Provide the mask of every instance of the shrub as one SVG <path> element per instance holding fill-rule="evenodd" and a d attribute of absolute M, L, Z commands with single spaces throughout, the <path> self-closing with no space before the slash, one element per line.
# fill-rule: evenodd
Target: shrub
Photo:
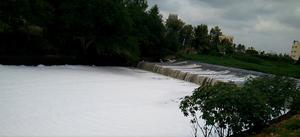
<path fill-rule="evenodd" d="M 259 93 L 266 97 L 267 104 L 270 108 L 272 111 L 272 115 L 273 117 L 277 117 L 281 115 L 291 109 L 292 105 L 293 104 L 297 102 L 297 97 L 299 93 L 299 89 L 295 80 L 286 77 L 274 76 L 267 76 L 263 77 L 259 77 L 254 79 L 251 79 L 246 82 L 243 89 L 251 93 Z"/>
<path fill-rule="evenodd" d="M 264 77 L 261 77 L 248 80 L 243 87 L 239 87 L 231 83 L 218 83 L 214 85 L 208 84 L 203 85 L 195 90 L 191 96 L 187 96 L 181 101 L 180 108 L 184 115 L 190 117 L 193 127 L 200 129 L 204 136 L 209 136 L 213 133 L 210 131 L 214 130 L 217 134 L 220 137 L 239 134 L 246 130 L 258 129 L 267 124 L 273 119 L 286 114 L 288 110 L 293 110 L 293 106 L 296 106 L 299 101 L 296 97 L 299 97 L 300 94 L 295 81 L 285 77 L 268 76 Z M 199 123 L 199 119 L 205 120 L 204 124 Z"/>

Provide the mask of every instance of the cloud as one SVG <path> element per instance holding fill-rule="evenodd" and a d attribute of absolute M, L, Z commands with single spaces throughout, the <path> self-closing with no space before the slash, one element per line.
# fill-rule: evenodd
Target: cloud
<path fill-rule="evenodd" d="M 289 32 L 293 31 L 295 30 L 291 27 L 287 26 L 286 25 L 279 22 L 275 20 L 269 20 L 259 19 L 256 23 L 254 27 L 254 30 L 258 32 L 272 33 Z"/>
<path fill-rule="evenodd" d="M 291 48 L 292 41 L 296 39 L 300 40 L 300 30 L 299 32 L 300 24 L 300 0 L 228 0 L 147 0 L 150 6 L 157 4 L 160 8 L 161 12 L 166 19 L 169 13 L 173 13 L 177 14 L 187 23 L 195 25 L 202 24 L 206 24 L 211 27 L 216 25 L 220 26 L 223 32 L 230 35 L 234 35 L 236 43 L 242 43 L 249 46 L 253 46 L 258 49 L 280 53 L 289 53 Z"/>

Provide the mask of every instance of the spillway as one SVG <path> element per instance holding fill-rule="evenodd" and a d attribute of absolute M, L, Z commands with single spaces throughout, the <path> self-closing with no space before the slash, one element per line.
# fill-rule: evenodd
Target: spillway
<path fill-rule="evenodd" d="M 247 79 L 251 77 L 256 77 L 256 75 L 248 74 L 246 74 L 240 75 L 226 68 L 222 70 L 211 67 L 208 68 L 206 65 L 197 64 L 188 62 L 166 63 L 157 63 L 145 62 L 141 62 L 138 64 L 138 68 L 149 71 L 157 73 L 174 78 L 194 83 L 200 85 L 201 85 L 206 82 L 210 82 L 214 84 L 218 82 L 231 82 L 239 85 L 242 84 Z"/>

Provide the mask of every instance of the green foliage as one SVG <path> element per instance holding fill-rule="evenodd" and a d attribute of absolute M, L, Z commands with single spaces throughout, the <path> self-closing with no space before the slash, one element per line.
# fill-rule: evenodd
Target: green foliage
<path fill-rule="evenodd" d="M 165 46 L 166 46 L 168 50 L 167 53 L 172 54 L 176 53 L 180 48 L 181 44 L 180 46 L 179 39 L 179 34 L 175 32 L 171 31 L 172 32 L 168 32 L 165 38 Z"/>
<path fill-rule="evenodd" d="M 180 34 L 179 38 L 180 36 L 180 41 L 185 48 L 188 48 L 192 46 L 194 38 L 194 34 L 193 27 L 192 25 L 185 25 L 181 30 L 179 36 Z"/>
<path fill-rule="evenodd" d="M 249 47 L 246 51 L 245 50 L 246 54 L 254 56 L 254 55 L 258 55 L 259 54 L 258 51 L 255 50 L 254 47 Z"/>
<path fill-rule="evenodd" d="M 215 55 L 217 53 L 219 52 L 219 48 L 218 50 L 220 43 L 219 37 L 222 35 L 221 29 L 217 26 L 216 26 L 212 28 L 211 27 L 210 34 L 210 39 L 211 37 L 210 42 L 212 53 L 213 51 Z"/>
<path fill-rule="evenodd" d="M 179 33 L 183 27 L 185 23 L 180 19 L 179 19 L 177 15 L 169 15 L 168 19 L 166 21 L 166 27 L 169 33 L 170 31 L 173 32 Z"/>
<path fill-rule="evenodd" d="M 135 21 L 135 25 L 134 25 L 137 30 L 134 31 L 135 37 L 137 37 L 139 42 L 139 47 L 141 52 L 141 56 L 144 58 L 151 58 L 155 60 L 157 60 L 161 58 L 167 54 L 163 50 L 167 48 L 166 47 L 164 43 L 165 28 L 162 22 L 162 17 L 159 13 L 159 8 L 155 5 L 147 11 L 145 15 L 143 15 L 143 18 L 139 18 L 142 20 L 139 20 Z M 138 16 L 136 15 L 131 15 L 134 16 Z"/>
<path fill-rule="evenodd" d="M 54 54 L 64 56 L 71 56 L 84 59 L 88 62 L 97 62 L 105 58 L 112 58 L 122 60 L 122 64 L 134 64 L 141 58 L 146 58 L 159 59 L 166 55 L 171 49 L 165 46 L 166 30 L 157 6 L 152 7 L 148 10 L 148 5 L 146 0 L 2 0 L 0 6 L 0 36 L 0 43 L 2 46 L 0 52 L 9 55 L 22 55 L 30 56 Z M 56 49 L 50 52 L 47 49 Z M 176 47 L 173 51 L 178 51 Z M 42 45 L 45 45 L 45 49 Z"/>
<path fill-rule="evenodd" d="M 298 100 L 294 97 L 300 95 L 300 91 L 296 84 L 295 80 L 283 77 L 273 76 L 268 76 L 264 77 L 254 78 L 249 80 L 241 87 L 236 86 L 235 84 L 227 83 L 218 83 L 214 85 L 209 84 L 205 84 L 195 90 L 191 96 L 187 96 L 181 101 L 180 108 L 185 116 L 191 117 L 192 124 L 196 123 L 201 118 L 205 120 L 205 125 L 199 125 L 199 128 L 208 127 L 214 127 L 215 130 L 220 137 L 239 134 L 245 130 L 254 129 L 259 129 L 275 118 L 286 114 L 288 110 L 293 110 L 292 107 Z"/>
<path fill-rule="evenodd" d="M 194 29 L 195 34 L 194 47 L 199 51 L 204 54 L 208 54 L 210 52 L 211 48 L 209 44 L 210 39 L 209 41 L 208 29 L 207 25 L 202 24 L 197 26 Z"/>
<path fill-rule="evenodd" d="M 224 50 L 225 54 L 230 55 L 234 54 L 235 50 L 235 49 L 234 45 L 227 43 L 223 44 L 223 45 L 225 49 Z"/>
<path fill-rule="evenodd" d="M 180 38 L 180 32 L 182 32 L 182 30 L 185 24 L 181 19 L 179 19 L 177 15 L 169 15 L 168 19 L 166 21 L 166 33 L 165 42 L 164 42 L 168 50 L 167 52 L 171 53 L 172 54 L 176 53 L 178 50 L 182 48 L 182 46 L 181 46 L 183 41 L 181 41 L 179 40 L 184 38 Z"/>
<path fill-rule="evenodd" d="M 10 28 L 10 26 L 6 23 L 1 22 L 1 19 L 0 21 L 0 33 L 7 32 Z"/>
<path fill-rule="evenodd" d="M 123 60 L 121 64 L 132 64 L 141 59 L 155 61 L 178 52 L 188 51 L 188 53 L 193 53 L 197 52 L 202 54 L 221 55 L 241 55 L 246 54 L 257 58 L 283 62 L 294 63 L 287 55 L 267 54 L 258 51 L 253 48 L 249 48 L 246 50 L 244 45 L 233 46 L 229 41 L 220 41 L 219 37 L 223 34 L 218 26 L 211 28 L 209 35 L 207 25 L 203 24 L 197 26 L 187 25 L 176 15 L 170 15 L 164 24 L 157 6 L 148 7 L 147 0 L 2 0 L 0 6 L 0 54 L 6 56 L 46 56 L 50 55 L 61 56 L 67 56 L 84 60 L 90 62 L 98 63 L 103 58 L 128 59 L 130 60 Z M 247 57 L 244 59 L 251 63 L 258 61 L 251 57 Z"/>
<path fill-rule="evenodd" d="M 268 107 L 272 108 L 272 117 L 276 117 L 281 116 L 283 112 L 284 113 L 291 109 L 291 105 L 296 99 L 295 97 L 300 94 L 299 88 L 297 86 L 297 82 L 294 80 L 286 77 L 272 76 L 267 76 L 265 77 L 260 77 L 255 79 L 251 79 L 247 81 L 244 85 L 244 89 L 251 93 L 256 93 L 256 92 L 264 94 L 263 96 L 268 97 L 264 99 L 266 99 Z"/>
<path fill-rule="evenodd" d="M 246 50 L 245 45 L 238 44 L 236 48 L 236 52 L 242 54 L 240 53 L 245 53 Z"/>

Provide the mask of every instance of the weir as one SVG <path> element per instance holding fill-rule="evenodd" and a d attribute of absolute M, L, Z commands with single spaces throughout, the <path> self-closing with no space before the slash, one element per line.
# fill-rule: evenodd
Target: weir
<path fill-rule="evenodd" d="M 189 72 L 176 69 L 175 66 L 166 66 L 155 63 L 145 62 L 141 62 L 138 64 L 138 68 L 156 73 L 171 77 L 177 79 L 182 80 L 200 85 L 205 84 L 203 83 L 208 82 L 214 84 L 218 82 L 221 82 L 221 80 L 216 79 L 199 75 L 192 72 Z M 183 66 L 176 66 L 179 67 L 183 67 L 180 69 L 192 69 L 193 67 L 184 68 Z"/>
<path fill-rule="evenodd" d="M 233 68 L 229 68 L 202 63 L 187 62 L 185 61 L 186 62 L 166 63 L 158 63 L 144 62 L 140 62 L 137 67 L 141 69 L 149 71 L 167 76 L 177 79 L 182 80 L 200 85 L 204 84 L 205 83 L 209 83 L 214 84 L 220 82 L 229 82 L 234 83 L 238 85 L 242 85 L 248 78 L 255 77 L 262 75 L 264 75 L 262 73 L 244 70 L 237 69 Z"/>

